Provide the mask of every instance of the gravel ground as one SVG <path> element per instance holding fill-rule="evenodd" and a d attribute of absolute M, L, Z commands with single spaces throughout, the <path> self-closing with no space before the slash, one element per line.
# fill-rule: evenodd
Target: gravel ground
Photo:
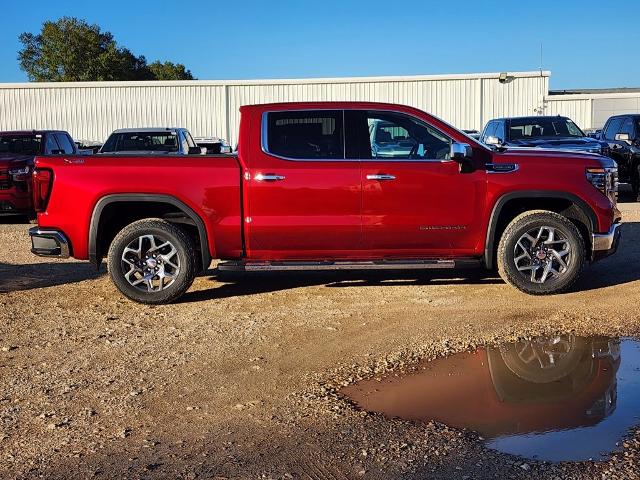
<path fill-rule="evenodd" d="M 180 304 L 158 307 L 141 306 L 121 298 L 105 274 L 84 263 L 43 259 L 31 256 L 26 224 L 0 224 L 0 409 L 0 478 L 299 478 L 322 479 L 369 478 L 574 478 L 579 479 L 640 478 L 640 430 L 631 433 L 611 461 L 550 464 L 522 459 L 486 449 L 473 432 L 461 431 L 437 423 L 417 424 L 359 412 L 336 394 L 339 387 L 373 375 L 410 369 L 416 361 L 530 335 L 559 332 L 640 336 L 638 307 L 640 279 L 640 206 L 624 202 L 623 244 L 618 254 L 587 269 L 573 293 L 549 297 L 527 297 L 496 279 L 471 272 L 464 278 L 436 273 L 253 275 L 235 281 L 217 278 L 214 270 L 198 279 Z"/>

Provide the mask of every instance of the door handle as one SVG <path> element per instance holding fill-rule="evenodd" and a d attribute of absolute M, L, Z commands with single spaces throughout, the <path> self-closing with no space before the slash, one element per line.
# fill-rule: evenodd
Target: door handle
<path fill-rule="evenodd" d="M 395 180 L 397 178 L 393 175 L 387 174 L 370 174 L 366 175 L 366 180 L 370 180 L 385 181 Z"/>
<path fill-rule="evenodd" d="M 259 181 L 265 181 L 270 182 L 277 181 L 281 181 L 285 179 L 285 176 L 271 173 L 264 174 L 260 173 L 259 173 L 254 176 L 254 180 Z"/>

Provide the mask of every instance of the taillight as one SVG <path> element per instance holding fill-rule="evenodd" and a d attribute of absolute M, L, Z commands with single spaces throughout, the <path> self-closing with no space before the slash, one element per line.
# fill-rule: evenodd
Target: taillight
<path fill-rule="evenodd" d="M 42 212 L 46 210 L 47 205 L 51 191 L 53 180 L 53 174 L 51 170 L 36 168 L 33 173 L 33 196 L 34 208 L 36 212 Z"/>

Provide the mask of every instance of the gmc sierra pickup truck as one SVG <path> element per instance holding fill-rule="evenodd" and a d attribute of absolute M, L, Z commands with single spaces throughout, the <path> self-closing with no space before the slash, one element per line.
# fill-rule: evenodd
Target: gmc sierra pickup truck
<path fill-rule="evenodd" d="M 73 155 L 79 153 L 70 135 L 65 131 L 42 130 L 31 130 L 29 131 L 12 131 L 0 132 L 0 216 L 7 215 L 22 215 L 33 217 L 34 213 L 32 204 L 31 177 L 35 157 L 42 154 L 51 155 Z"/>
<path fill-rule="evenodd" d="M 111 280 L 126 297 L 142 303 L 157 304 L 174 301 L 188 289 L 197 273 L 208 268 L 213 258 L 220 259 L 219 270 L 431 269 L 477 265 L 491 269 L 497 266 L 504 280 L 527 294 L 549 294 L 564 291 L 574 283 L 585 264 L 614 253 L 619 243 L 621 214 L 616 206 L 617 170 L 613 160 L 596 154 L 517 149 L 493 151 L 446 123 L 418 109 L 399 105 L 358 102 L 320 102 L 242 106 L 238 151 L 235 155 L 185 156 L 38 156 L 33 177 L 38 226 L 31 229 L 32 251 L 38 255 L 87 259 L 99 266 L 106 255 Z"/>

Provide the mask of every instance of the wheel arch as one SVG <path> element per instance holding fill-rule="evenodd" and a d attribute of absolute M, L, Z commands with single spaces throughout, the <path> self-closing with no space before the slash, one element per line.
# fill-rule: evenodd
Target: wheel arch
<path fill-rule="evenodd" d="M 541 191 L 532 190 L 507 193 L 501 196 L 494 205 L 489 220 L 485 242 L 484 261 L 486 267 L 491 270 L 496 264 L 496 250 L 502 233 L 510 221 L 521 213 L 529 210 L 544 209 L 556 212 L 564 215 L 575 224 L 584 238 L 587 249 L 591 251 L 591 234 L 595 231 L 598 224 L 597 217 L 594 211 L 584 200 L 572 193 L 559 191 Z"/>
<path fill-rule="evenodd" d="M 88 255 L 91 263 L 98 268 L 116 232 L 110 231 L 106 242 L 101 239 L 100 233 L 105 231 L 104 221 L 106 212 L 113 213 L 126 207 L 127 214 L 117 224 L 127 224 L 137 220 L 159 216 L 172 223 L 183 224 L 193 229 L 193 235 L 200 252 L 201 269 L 206 271 L 213 257 L 209 247 L 209 236 L 204 221 L 193 209 L 180 200 L 170 195 L 158 194 L 111 194 L 100 198 L 96 203 L 92 212 L 89 229 L 88 248 Z M 137 211 L 136 207 L 145 207 Z"/>

